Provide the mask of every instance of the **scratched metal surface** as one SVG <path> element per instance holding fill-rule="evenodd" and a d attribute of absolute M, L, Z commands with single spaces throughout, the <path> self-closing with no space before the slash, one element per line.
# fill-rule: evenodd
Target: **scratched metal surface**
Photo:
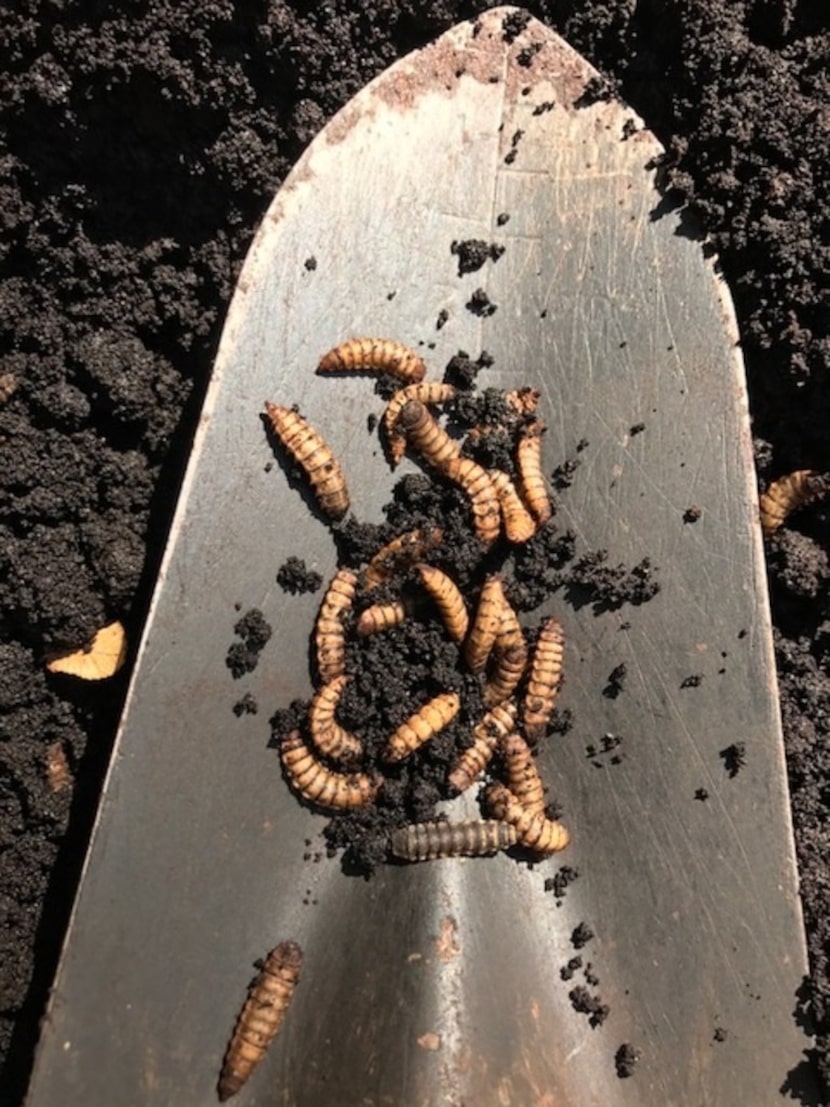
<path fill-rule="evenodd" d="M 532 20 L 511 43 L 499 8 L 392 67 L 343 110 L 310 147 L 267 213 L 238 284 L 137 666 L 89 858 L 39 1050 L 28 1106 L 210 1104 L 223 1051 L 255 959 L 286 936 L 305 947 L 305 973 L 283 1032 L 238 1100 L 239 1104 L 353 1105 L 677 1105 L 775 1102 L 808 1043 L 791 1017 L 805 962 L 751 466 L 744 382 L 729 299 L 702 251 L 661 208 L 648 163 L 659 147 L 645 131 L 623 138 L 631 112 L 619 104 L 576 105 L 592 70 L 555 35 Z M 575 712 L 575 727 L 541 754 L 573 837 L 567 854 L 529 870 L 504 857 L 384 869 L 369 882 L 344 876 L 337 861 L 303 860 L 323 821 L 290 797 L 268 742 L 271 711 L 309 692 L 308 638 L 320 596 L 290 597 L 274 585 L 276 568 L 297 553 L 328 578 L 336 566 L 332 538 L 272 461 L 259 416 L 264 399 L 301 403 L 345 463 L 358 517 L 378 520 L 392 482 L 366 420 L 382 409 L 367 378 L 320 379 L 312 371 L 323 350 L 360 332 L 422 344 L 434 376 L 459 348 L 494 356 L 486 383 L 543 389 L 548 468 L 590 442 L 560 512 L 586 549 L 607 547 L 612 562 L 654 559 L 663 589 L 648 605 L 600 615 L 553 600 L 568 635 L 563 704 Z M 597 1030 L 572 1008 L 559 969 L 574 955 L 570 932 L 584 919 L 596 934 L 585 950 L 611 1014 Z M 261 608 L 275 632 L 254 674 L 235 683 L 224 664 L 238 605 Z M 505 254 L 461 278 L 449 244 L 465 237 L 500 242 Z M 623 761 L 596 768 L 584 751 L 608 731 L 623 736 Z M 580 870 L 560 908 L 542 886 L 562 862 Z M 617 1078 L 613 1053 L 626 1040 L 642 1053 L 632 1078 Z M 729 780 L 718 751 L 745 741 L 748 763 Z M 630 675 L 617 700 L 601 695 L 611 669 L 624 660 Z M 498 310 L 478 319 L 464 305 L 481 286 Z M 260 713 L 236 719 L 230 708 L 245 691 L 255 695 Z M 694 504 L 703 514 L 692 526 L 682 516 Z M 690 674 L 703 674 L 700 688 L 680 687 Z"/>

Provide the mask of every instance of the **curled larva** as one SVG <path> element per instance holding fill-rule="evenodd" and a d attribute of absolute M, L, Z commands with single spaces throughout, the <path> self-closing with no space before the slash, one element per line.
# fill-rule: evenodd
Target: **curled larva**
<path fill-rule="evenodd" d="M 326 683 L 342 675 L 345 661 L 345 632 L 342 620 L 352 607 L 357 581 L 357 574 L 347 569 L 340 569 L 333 578 L 322 602 L 315 626 L 315 641 L 317 665 L 321 680 Z"/>
<path fill-rule="evenodd" d="M 335 714 L 343 691 L 349 680 L 349 676 L 341 675 L 325 685 L 316 693 L 311 702 L 308 719 L 310 735 L 316 750 L 324 756 L 335 761 L 353 761 L 360 757 L 363 748 L 357 737 L 346 730 L 336 721 Z"/>
<path fill-rule="evenodd" d="M 520 735 L 514 733 L 501 740 L 500 747 L 504 770 L 504 783 L 521 805 L 532 814 L 543 814 L 545 807 L 545 794 L 544 787 L 529 746 Z"/>
<path fill-rule="evenodd" d="M 477 607 L 464 647 L 464 657 L 467 665 L 473 673 L 479 673 L 483 671 L 495 643 L 501 624 L 503 609 L 507 603 L 501 578 L 497 575 L 491 575 L 486 580 L 481 590 Z"/>
<path fill-rule="evenodd" d="M 509 848 L 516 843 L 516 830 L 511 824 L 493 820 L 468 820 L 460 822 L 437 821 L 414 824 L 397 829 L 391 834 L 391 851 L 394 856 L 411 862 L 461 856 L 481 856 Z"/>
<path fill-rule="evenodd" d="M 219 1099 L 223 1102 L 237 1093 L 250 1077 L 263 1058 L 267 1048 L 280 1029 L 300 976 L 303 957 L 300 945 L 290 940 L 281 943 L 269 953 L 258 975 L 250 985 L 248 995 L 239 1015 L 223 1063 L 218 1084 Z"/>
<path fill-rule="evenodd" d="M 460 708 L 460 698 L 455 692 L 439 694 L 422 707 L 399 726 L 390 738 L 382 758 L 387 762 L 396 762 L 408 757 L 452 722 Z"/>
<path fill-rule="evenodd" d="M 362 573 L 362 584 L 366 591 L 385 583 L 397 573 L 418 561 L 426 554 L 440 544 L 443 538 L 443 531 L 436 526 L 425 530 L 417 529 L 399 536 L 392 540 L 373 557 Z"/>
<path fill-rule="evenodd" d="M 410 612 L 411 605 L 406 600 L 398 600 L 383 604 L 375 604 L 365 609 L 358 618 L 356 628 L 357 636 L 366 637 L 375 634 L 399 625 L 404 622 Z"/>
<path fill-rule="evenodd" d="M 533 744 L 543 735 L 551 715 L 561 679 L 564 644 L 563 628 L 555 618 L 550 617 L 543 622 L 534 651 L 523 703 L 522 719 L 526 738 Z"/>
<path fill-rule="evenodd" d="M 487 787 L 485 794 L 485 801 L 487 808 L 496 818 L 510 823 L 516 830 L 518 843 L 540 855 L 552 854 L 565 848 L 569 841 L 569 833 L 561 823 L 547 818 L 544 813 L 534 813 L 523 806 L 515 796 L 502 784 L 494 783 Z"/>
<path fill-rule="evenodd" d="M 363 337 L 352 339 L 338 345 L 323 356 L 318 365 L 317 373 L 369 370 L 387 374 L 407 383 L 420 382 L 425 374 L 425 364 L 417 354 L 405 345 L 388 339 Z"/>
<path fill-rule="evenodd" d="M 455 397 L 457 390 L 453 385 L 432 381 L 424 381 L 410 385 L 395 393 L 386 408 L 382 421 L 390 456 L 391 465 L 394 469 L 405 454 L 406 436 L 397 424 L 401 411 L 409 401 L 417 401 L 424 405 L 443 403 Z"/>
<path fill-rule="evenodd" d="M 527 386 L 522 388 L 505 392 L 505 401 L 513 410 L 521 414 L 531 415 L 536 412 L 541 395 L 539 391 Z"/>
<path fill-rule="evenodd" d="M 419 563 L 416 567 L 425 588 L 437 606 L 448 635 L 456 642 L 463 641 L 468 631 L 469 617 L 462 594 L 451 578 L 437 568 Z"/>
<path fill-rule="evenodd" d="M 474 728 L 472 744 L 463 751 L 448 777 L 449 783 L 456 793 L 460 793 L 472 786 L 484 770 L 491 759 L 500 740 L 507 736 L 514 728 L 518 714 L 515 704 L 510 701 L 492 708 Z"/>
<path fill-rule="evenodd" d="M 761 525 L 765 535 L 770 535 L 782 525 L 793 511 L 814 501 L 830 492 L 830 479 L 827 474 L 822 474 L 812 470 L 797 470 L 771 483 L 761 495 L 759 500 Z"/>
<path fill-rule="evenodd" d="M 505 598 L 492 654 L 493 664 L 484 692 L 485 703 L 489 706 L 500 703 L 511 697 L 523 676 L 527 665 L 528 651 L 524 636 L 515 612 Z"/>
<path fill-rule="evenodd" d="M 501 527 L 499 502 L 495 487 L 487 471 L 472 460 L 464 458 L 452 458 L 445 463 L 443 470 L 446 477 L 459 485 L 470 499 L 473 513 L 474 529 L 479 540 L 487 545 L 498 539 Z"/>
<path fill-rule="evenodd" d="M 542 438 L 545 428 L 541 422 L 535 421 L 522 430 L 517 452 L 517 463 L 519 475 L 519 491 L 523 500 L 538 523 L 543 524 L 551 518 L 553 512 L 542 469 Z"/>
<path fill-rule="evenodd" d="M 536 521 L 523 502 L 510 477 L 500 470 L 490 470 L 490 477 L 496 489 L 507 539 L 512 543 L 517 544 L 526 542 L 535 534 L 537 527 Z"/>
<path fill-rule="evenodd" d="M 460 456 L 460 447 L 458 442 L 449 436 L 438 424 L 424 404 L 416 400 L 409 400 L 403 407 L 398 418 L 397 425 L 413 448 L 433 467 L 443 472 L 449 461 Z"/>
<path fill-rule="evenodd" d="M 320 434 L 296 411 L 266 401 L 265 409 L 272 428 L 286 450 L 298 463 L 309 480 L 316 498 L 323 512 L 336 521 L 344 516 L 349 506 L 349 498 L 344 474 L 331 449 Z"/>
<path fill-rule="evenodd" d="M 328 769 L 317 760 L 302 740 L 298 731 L 294 731 L 283 738 L 280 747 L 280 754 L 286 778 L 293 789 L 301 796 L 313 804 L 330 809 L 350 809 L 365 806 L 374 800 L 380 788 L 380 780 L 365 773 L 342 774 Z"/>

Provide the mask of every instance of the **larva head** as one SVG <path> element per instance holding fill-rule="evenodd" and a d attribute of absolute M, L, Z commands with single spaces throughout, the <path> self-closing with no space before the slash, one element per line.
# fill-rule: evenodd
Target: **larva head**
<path fill-rule="evenodd" d="M 302 964 L 303 956 L 302 949 L 296 941 L 287 940 L 280 943 L 268 956 L 268 963 L 273 966 L 287 969 L 298 973 Z"/>
<path fill-rule="evenodd" d="M 416 400 L 411 400 L 406 403 L 402 409 L 398 419 L 398 426 L 402 431 L 406 432 L 410 431 L 422 421 L 428 414 L 426 407 L 420 402 Z"/>

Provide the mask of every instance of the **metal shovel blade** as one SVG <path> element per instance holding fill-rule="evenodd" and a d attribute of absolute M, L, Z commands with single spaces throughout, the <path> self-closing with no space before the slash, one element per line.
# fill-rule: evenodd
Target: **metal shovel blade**
<path fill-rule="evenodd" d="M 236 1102 L 306 1107 L 488 1105 L 610 1107 L 769 1104 L 792 1094 L 808 1040 L 792 1016 L 805 964 L 742 367 L 729 298 L 700 245 L 661 203 L 650 164 L 661 148 L 628 108 L 584 96 L 593 70 L 550 30 L 515 9 L 496 8 L 391 67 L 345 106 L 308 149 L 270 206 L 238 282 L 149 619 L 35 1066 L 28 1107 L 199 1105 L 215 1102 L 217 1072 L 255 960 L 286 937 L 303 945 L 304 974 L 281 1033 Z M 567 679 L 559 702 L 574 713 L 574 728 L 542 748 L 539 764 L 562 804 L 573 842 L 562 856 L 530 867 L 509 856 L 380 867 L 369 880 L 345 876 L 337 859 L 315 859 L 323 818 L 300 805 L 285 785 L 269 736 L 268 716 L 311 690 L 307 648 L 320 597 L 287 595 L 274 583 L 277 567 L 296 554 L 329 579 L 337 566 L 333 538 L 274 461 L 260 418 L 264 400 L 300 404 L 346 468 L 357 518 L 378 522 L 394 481 L 366 419 L 384 408 L 365 376 L 316 377 L 318 357 L 346 337 L 384 335 L 420 349 L 435 379 L 458 349 L 493 357 L 479 384 L 541 389 L 547 471 L 588 442 L 558 513 L 583 550 L 608 549 L 610 565 L 652 559 L 662 590 L 649 603 L 601 612 L 558 593 L 547 606 L 565 625 Z M 258 607 L 275 630 L 254 672 L 235 683 L 224 662 L 236 620 Z M 461 275 L 451 243 L 477 239 L 505 250 Z M 580 873 L 558 903 L 545 885 L 565 863 Z M 624 662 L 628 675 L 619 696 L 602 695 L 611 671 Z M 743 745 L 746 763 L 730 778 L 720 751 Z M 231 708 L 247 692 L 260 710 L 236 719 Z M 625 1042 L 636 1062 L 627 1078 L 614 1061 Z M 582 921 L 594 936 L 578 951 L 572 935 Z"/>

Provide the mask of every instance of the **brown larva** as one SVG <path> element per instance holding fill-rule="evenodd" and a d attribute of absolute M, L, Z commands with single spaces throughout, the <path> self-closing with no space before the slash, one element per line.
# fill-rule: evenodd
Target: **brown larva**
<path fill-rule="evenodd" d="M 404 622 L 410 611 L 410 604 L 402 599 L 385 604 L 378 604 L 370 606 L 363 611 L 357 620 L 356 629 L 358 636 L 363 637 L 375 634 L 399 625 Z"/>
<path fill-rule="evenodd" d="M 340 569 L 333 578 L 322 602 L 315 628 L 315 640 L 317 664 L 321 680 L 326 683 L 342 675 L 345 661 L 345 632 L 342 619 L 352 607 L 357 581 L 357 574 L 347 569 Z"/>
<path fill-rule="evenodd" d="M 392 340 L 379 338 L 354 338 L 338 345 L 323 356 L 318 365 L 317 373 L 367 370 L 385 373 L 407 383 L 421 382 L 425 374 L 425 365 L 422 359 L 408 347 Z"/>
<path fill-rule="evenodd" d="M 442 472 L 446 470 L 447 462 L 460 456 L 460 445 L 444 431 L 432 416 L 424 404 L 416 400 L 409 400 L 403 407 L 398 418 L 397 425 L 413 448 L 432 466 Z"/>
<path fill-rule="evenodd" d="M 281 943 L 269 953 L 258 975 L 249 986 L 248 996 L 239 1015 L 228 1046 L 218 1082 L 218 1098 L 223 1102 L 237 1093 L 250 1077 L 262 1060 L 269 1045 L 279 1031 L 300 977 L 303 955 L 299 944 L 289 940 Z"/>
<path fill-rule="evenodd" d="M 357 808 L 368 805 L 375 799 L 380 787 L 379 779 L 363 773 L 343 774 L 328 769 L 316 759 L 296 730 L 283 738 L 280 747 L 280 754 L 286 778 L 293 789 L 301 796 L 317 806 L 336 810 Z"/>
<path fill-rule="evenodd" d="M 406 437 L 397 424 L 402 409 L 408 402 L 413 400 L 425 405 L 443 403 L 455 397 L 457 390 L 453 385 L 432 381 L 423 381 L 406 387 L 394 394 L 383 415 L 383 425 L 392 465 L 394 469 L 405 454 Z"/>
<path fill-rule="evenodd" d="M 543 622 L 535 647 L 523 704 L 523 723 L 526 738 L 533 744 L 543 735 L 552 712 L 561 679 L 564 644 L 564 637 L 561 625 L 555 618 L 550 617 Z"/>
<path fill-rule="evenodd" d="M 529 746 L 520 735 L 513 733 L 501 741 L 500 746 L 504 769 L 504 782 L 510 791 L 524 808 L 534 815 L 544 813 L 545 805 L 544 787 Z"/>
<path fill-rule="evenodd" d="M 494 666 L 487 683 L 484 694 L 485 703 L 489 706 L 500 703 L 512 696 L 523 676 L 527 665 L 528 649 L 518 618 L 509 603 L 505 599 L 493 651 Z"/>
<path fill-rule="evenodd" d="M 502 784 L 494 783 L 486 789 L 485 802 L 488 809 L 496 818 L 508 822 L 515 827 L 519 844 L 540 855 L 552 854 L 565 848 L 569 841 L 569 833 L 561 823 L 547 818 L 544 813 L 534 813 L 522 806 L 518 799 Z"/>
<path fill-rule="evenodd" d="M 479 673 L 483 671 L 492 650 L 501 625 L 503 609 L 507 602 L 505 597 L 501 578 L 496 575 L 490 575 L 482 586 L 477 607 L 464 648 L 465 660 L 472 673 Z"/>
<path fill-rule="evenodd" d="M 436 696 L 400 725 L 390 738 L 382 758 L 387 762 L 396 762 L 408 757 L 452 722 L 460 708 L 460 699 L 457 693 L 441 693 Z"/>
<path fill-rule="evenodd" d="M 397 829 L 391 834 L 391 851 L 394 856 L 412 862 L 462 856 L 481 856 L 509 848 L 516 843 L 516 832 L 514 827 L 507 823 L 494 820 L 470 820 L 459 822 L 436 821 L 414 824 Z"/>
<path fill-rule="evenodd" d="M 457 794 L 465 791 L 475 783 L 491 759 L 500 740 L 507 736 L 515 726 L 518 714 L 516 706 L 513 702 L 506 702 L 490 710 L 473 730 L 473 743 L 463 751 L 448 777 L 451 786 Z"/>
<path fill-rule="evenodd" d="M 512 390 L 505 393 L 505 401 L 513 410 L 521 414 L 531 415 L 536 412 L 541 395 L 539 391 L 527 386 L 516 390 Z"/>
<path fill-rule="evenodd" d="M 443 540 L 443 531 L 437 527 L 433 527 L 426 530 L 417 529 L 398 536 L 381 549 L 371 560 L 362 573 L 362 584 L 367 591 L 385 583 L 397 573 L 419 560 Z"/>
<path fill-rule="evenodd" d="M 764 535 L 770 535 L 782 525 L 793 511 L 812 502 L 826 494 L 830 488 L 830 481 L 827 474 L 822 474 L 812 470 L 797 470 L 772 482 L 760 497 L 760 520 Z"/>
<path fill-rule="evenodd" d="M 465 603 L 460 591 L 453 581 L 439 569 L 419 563 L 416 567 L 425 588 L 432 598 L 438 608 L 447 633 L 456 642 L 463 641 L 468 631 L 469 619 Z"/>
<path fill-rule="evenodd" d="M 311 702 L 308 715 L 310 736 L 316 749 L 324 756 L 335 761 L 353 761 L 360 757 L 362 750 L 360 741 L 336 722 L 335 715 L 342 693 L 349 680 L 349 676 L 341 675 L 325 685 L 316 693 Z"/>
<path fill-rule="evenodd" d="M 474 529 L 479 540 L 487 545 L 498 539 L 501 527 L 499 502 L 495 487 L 487 471 L 475 462 L 465 458 L 453 458 L 446 462 L 443 471 L 445 476 L 460 486 L 470 499 L 473 512 Z"/>
<path fill-rule="evenodd" d="M 266 401 L 265 409 L 272 428 L 286 450 L 298 463 L 307 477 L 322 511 L 336 521 L 344 516 L 349 506 L 349 498 L 344 474 L 331 449 L 320 434 L 296 411 Z"/>
<path fill-rule="evenodd" d="M 523 502 L 510 477 L 500 470 L 490 470 L 490 476 L 497 493 L 506 535 L 511 543 L 518 544 L 526 542 L 535 534 L 537 527 L 536 521 Z"/>
<path fill-rule="evenodd" d="M 535 421 L 523 430 L 518 444 L 517 461 L 519 476 L 519 492 L 533 516 L 540 525 L 548 521 L 553 513 L 550 499 L 542 470 L 542 438 L 545 428 L 542 423 Z"/>

